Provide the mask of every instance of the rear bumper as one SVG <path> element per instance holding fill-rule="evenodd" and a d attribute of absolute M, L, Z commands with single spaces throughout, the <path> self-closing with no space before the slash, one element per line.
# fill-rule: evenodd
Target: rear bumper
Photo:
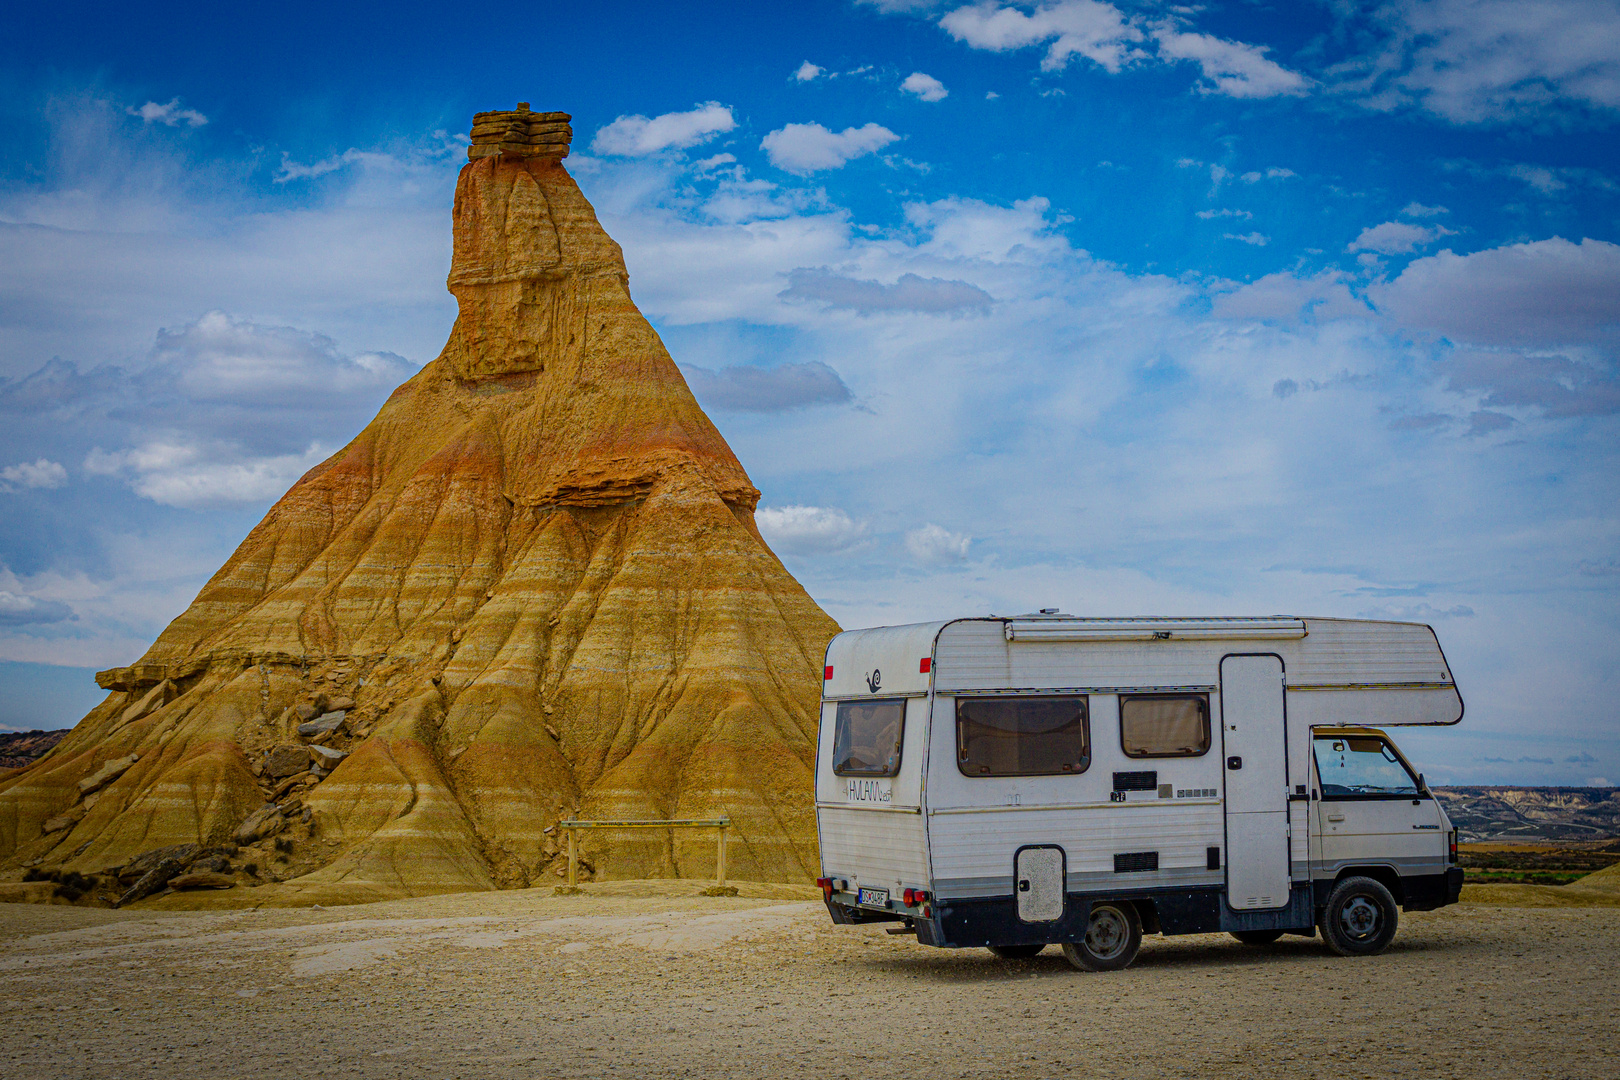
<path fill-rule="evenodd" d="M 1409 911 L 1422 911 L 1438 909 L 1459 902 L 1465 872 L 1459 867 L 1449 867 L 1444 873 L 1403 878 L 1401 883 L 1404 895 L 1403 909 Z"/>

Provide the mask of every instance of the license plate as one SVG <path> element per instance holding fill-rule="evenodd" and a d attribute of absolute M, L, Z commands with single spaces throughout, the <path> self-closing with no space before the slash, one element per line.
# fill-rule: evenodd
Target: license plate
<path fill-rule="evenodd" d="M 880 908 L 887 908 L 889 899 L 888 889 L 860 887 L 857 894 L 857 906 Z"/>

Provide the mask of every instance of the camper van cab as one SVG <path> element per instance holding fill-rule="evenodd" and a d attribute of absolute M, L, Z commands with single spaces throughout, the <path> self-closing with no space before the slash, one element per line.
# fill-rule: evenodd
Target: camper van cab
<path fill-rule="evenodd" d="M 834 923 L 895 922 L 925 945 L 988 948 L 1000 957 L 1027 957 L 1057 943 L 1077 968 L 1122 969 L 1135 957 L 1142 935 L 1226 932 L 1251 945 L 1317 932 L 1341 956 L 1383 951 L 1396 931 L 1399 910 L 1428 910 L 1458 901 L 1462 879 L 1454 829 L 1439 803 L 1385 728 L 1458 723 L 1464 706 L 1434 633 L 1428 625 L 1315 618 L 1081 618 L 1045 612 L 842 632 L 827 647 L 818 743 L 816 802 L 823 894 Z"/>

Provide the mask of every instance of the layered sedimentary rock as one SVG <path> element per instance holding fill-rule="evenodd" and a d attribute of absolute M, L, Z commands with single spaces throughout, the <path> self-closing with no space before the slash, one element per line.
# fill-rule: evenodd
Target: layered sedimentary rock
<path fill-rule="evenodd" d="M 291 488 L 138 663 L 99 675 L 109 694 L 46 758 L 0 779 L 0 865 L 92 874 L 168 846 L 245 844 L 235 872 L 295 881 L 337 899 L 545 883 L 558 871 L 559 818 L 733 818 L 732 873 L 765 880 L 804 879 L 815 867 L 811 773 L 822 648 L 836 628 L 767 548 L 752 520 L 758 493 L 630 297 L 622 254 L 560 162 L 567 152 L 567 115 L 517 112 L 480 114 L 455 196 L 451 289 L 460 313 L 441 356 L 393 393 L 371 425 Z M 585 834 L 584 862 L 599 878 L 712 874 L 713 834 Z"/>

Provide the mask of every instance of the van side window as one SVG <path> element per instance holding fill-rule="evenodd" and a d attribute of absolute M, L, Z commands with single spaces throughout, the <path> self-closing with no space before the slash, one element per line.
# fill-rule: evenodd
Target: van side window
<path fill-rule="evenodd" d="M 1211 743 L 1208 694 L 1142 694 L 1120 696 L 1120 733 L 1123 752 L 1129 757 L 1138 758 L 1201 756 L 1209 750 Z"/>
<path fill-rule="evenodd" d="M 1416 779 L 1384 739 L 1374 736 L 1316 736 L 1313 742 L 1323 800 L 1367 798 L 1412 798 L 1420 795 Z"/>
<path fill-rule="evenodd" d="M 905 712 L 905 699 L 840 702 L 837 707 L 832 769 L 837 776 L 890 777 L 897 775 L 900 766 Z"/>
<path fill-rule="evenodd" d="M 966 776 L 1025 776 L 1079 774 L 1090 765 L 1088 697 L 1082 696 L 989 697 L 985 698 L 960 698 L 956 701 L 958 768 Z"/>

